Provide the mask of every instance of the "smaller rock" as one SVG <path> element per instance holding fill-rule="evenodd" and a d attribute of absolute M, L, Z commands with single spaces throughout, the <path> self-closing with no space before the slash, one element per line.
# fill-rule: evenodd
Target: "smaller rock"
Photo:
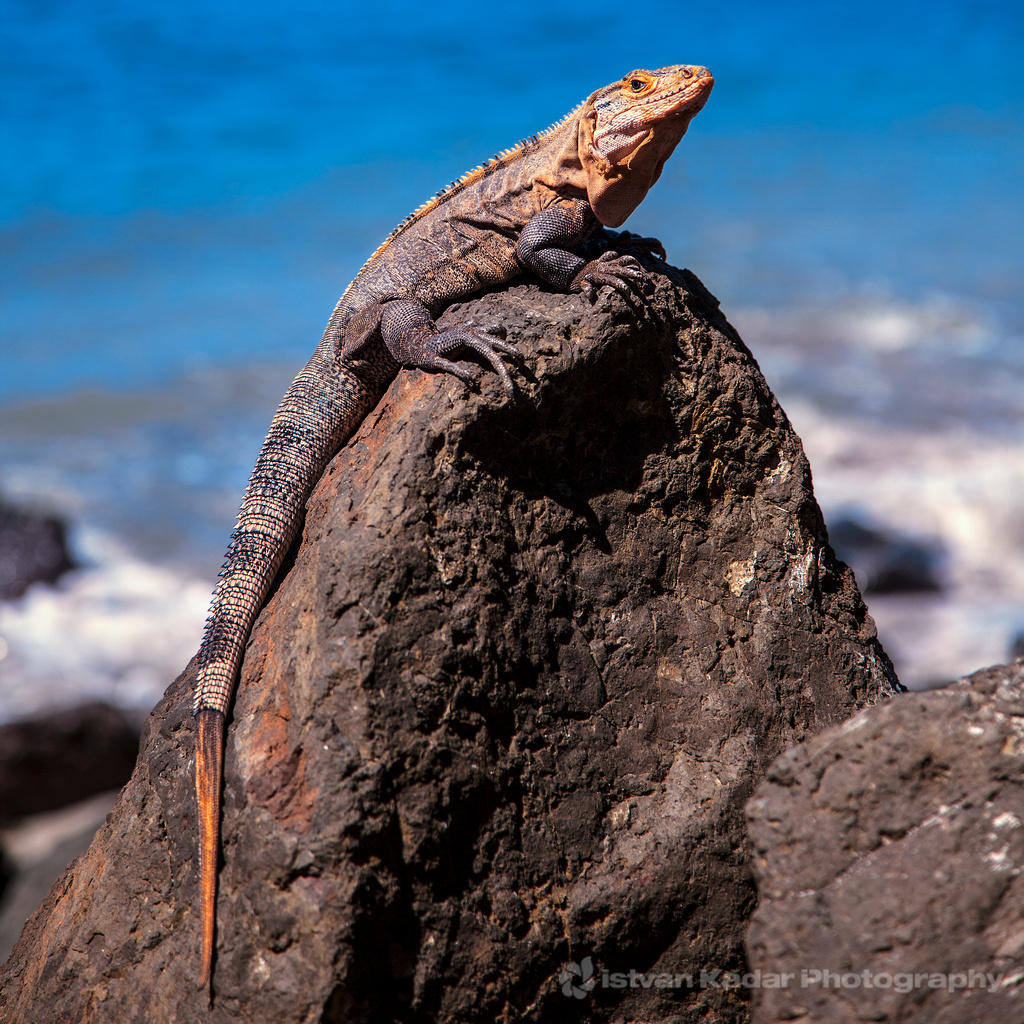
<path fill-rule="evenodd" d="M 62 521 L 54 517 L 20 510 L 0 501 L 0 600 L 10 600 L 21 596 L 33 582 L 54 582 L 65 572 L 74 567 L 66 542 L 66 527 Z"/>
<path fill-rule="evenodd" d="M 869 709 L 777 758 L 746 808 L 760 900 L 746 937 L 750 967 L 762 977 L 788 981 L 756 991 L 754 1024 L 796 1019 L 802 1022 L 889 1021 L 953 1024 L 969 1021 L 1020 1023 L 1024 1016 L 1024 830 L 1024 661 L 981 671 L 940 691 L 910 694 Z"/>
<path fill-rule="evenodd" d="M 942 589 L 939 576 L 942 553 L 937 546 L 864 526 L 853 518 L 845 517 L 828 527 L 830 542 L 837 556 L 852 567 L 863 594 L 877 594 L 938 591 Z"/>
<path fill-rule="evenodd" d="M 24 816 L 63 807 L 99 793 L 120 788 L 130 777 L 138 753 L 139 731 L 120 710 L 98 702 L 52 712 L 0 726 L 0 823 L 11 822 Z"/>

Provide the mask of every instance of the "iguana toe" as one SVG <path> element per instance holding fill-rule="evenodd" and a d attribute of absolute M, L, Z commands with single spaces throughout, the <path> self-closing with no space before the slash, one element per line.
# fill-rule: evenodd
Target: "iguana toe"
<path fill-rule="evenodd" d="M 504 328 L 494 326 L 485 328 L 462 327 L 443 332 L 435 337 L 438 354 L 461 346 L 475 351 L 485 359 L 500 378 L 506 394 L 511 398 L 515 395 L 515 386 L 502 356 L 509 357 L 521 362 L 522 356 L 518 349 L 498 334 L 504 335 Z"/>
<path fill-rule="evenodd" d="M 571 291 L 583 293 L 589 301 L 593 302 L 597 288 L 607 285 L 622 293 L 630 291 L 632 286 L 637 286 L 644 280 L 645 272 L 634 256 L 622 255 L 610 250 L 596 259 L 585 264 L 574 277 L 570 287 Z"/>

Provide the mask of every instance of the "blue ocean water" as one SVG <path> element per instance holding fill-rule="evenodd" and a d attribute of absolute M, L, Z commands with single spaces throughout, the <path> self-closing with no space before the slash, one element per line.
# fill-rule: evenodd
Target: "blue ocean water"
<path fill-rule="evenodd" d="M 147 6 L 132 0 L 0 0 L 0 493 L 52 506 L 152 563 L 187 565 L 204 578 L 213 575 L 245 480 L 278 395 L 314 347 L 338 295 L 385 234 L 415 206 L 479 161 L 555 121 L 596 88 L 636 68 L 686 62 L 710 66 L 716 88 L 652 194 L 626 226 L 664 240 L 671 260 L 698 273 L 735 319 L 784 402 L 913 433 L 971 429 L 1010 446 L 1024 441 L 1024 189 L 1024 6 L 1008 0 L 897 0 L 826 4 L 811 0 L 679 2 L 467 3 L 193 0 Z"/>
<path fill-rule="evenodd" d="M 123 387 L 156 382 L 200 364 L 302 358 L 314 342 L 330 305 L 380 237 L 424 198 L 480 159 L 547 125 L 598 86 L 634 68 L 686 61 L 707 64 L 717 76 L 716 92 L 635 223 L 664 237 L 675 258 L 702 274 L 728 305 L 791 303 L 795 296 L 873 286 L 916 299 L 930 290 L 961 294 L 992 309 L 1015 331 L 1024 323 L 1020 298 L 1024 217 L 1024 11 L 1018 3 L 953 0 L 822 5 L 806 0 L 764 4 L 752 0 L 696 5 L 654 0 L 639 9 L 613 2 L 425 5 L 395 0 L 369 5 L 328 2 L 197 2 L 140 6 L 132 0 L 1 0 L 4 59 L 0 64 L 0 242 L 3 265 L 1 401 L 83 387 Z"/>

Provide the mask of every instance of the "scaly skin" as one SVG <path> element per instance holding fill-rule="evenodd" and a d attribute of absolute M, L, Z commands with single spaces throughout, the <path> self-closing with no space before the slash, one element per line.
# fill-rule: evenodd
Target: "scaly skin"
<path fill-rule="evenodd" d="M 618 227 L 641 202 L 712 88 L 713 79 L 705 68 L 682 65 L 634 73 L 598 91 L 558 123 L 463 176 L 408 217 L 373 254 L 339 300 L 318 348 L 286 393 L 276 413 L 246 490 L 199 652 L 194 712 L 197 724 L 196 787 L 199 811 L 202 939 L 202 987 L 210 986 L 211 999 L 224 724 L 250 630 L 300 523 L 306 499 L 328 463 L 382 396 L 401 366 L 446 372 L 470 382 L 470 372 L 447 357 L 461 348 L 474 351 L 494 368 L 510 398 L 515 390 L 504 358 L 519 358 L 499 327 L 438 331 L 433 320 L 449 303 L 531 271 L 555 287 L 592 296 L 604 284 L 622 291 L 639 282 L 643 272 L 634 258 L 611 251 L 589 261 L 572 251 L 602 226 Z"/>

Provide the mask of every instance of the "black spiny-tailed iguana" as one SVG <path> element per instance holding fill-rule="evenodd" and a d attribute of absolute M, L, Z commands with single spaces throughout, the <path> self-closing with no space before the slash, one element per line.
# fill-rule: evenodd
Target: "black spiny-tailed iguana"
<path fill-rule="evenodd" d="M 469 372 L 447 357 L 459 349 L 473 350 L 493 367 L 511 397 L 514 385 L 502 357 L 519 356 L 498 327 L 438 331 L 433 320 L 449 303 L 529 271 L 556 287 L 590 296 L 603 284 L 622 290 L 642 279 L 642 269 L 633 257 L 609 251 L 589 261 L 573 251 L 601 227 L 621 226 L 659 177 L 664 164 L 709 95 L 714 80 L 706 68 L 682 65 L 652 71 L 638 70 L 598 91 L 555 125 L 470 172 L 415 211 L 378 248 L 340 298 L 315 353 L 287 391 L 275 415 L 246 490 L 199 652 L 194 711 L 197 724 L 196 783 L 199 810 L 203 988 L 211 983 L 225 718 L 250 630 L 299 525 L 307 496 L 330 460 L 382 396 L 401 366 L 442 371 L 470 381 Z"/>

